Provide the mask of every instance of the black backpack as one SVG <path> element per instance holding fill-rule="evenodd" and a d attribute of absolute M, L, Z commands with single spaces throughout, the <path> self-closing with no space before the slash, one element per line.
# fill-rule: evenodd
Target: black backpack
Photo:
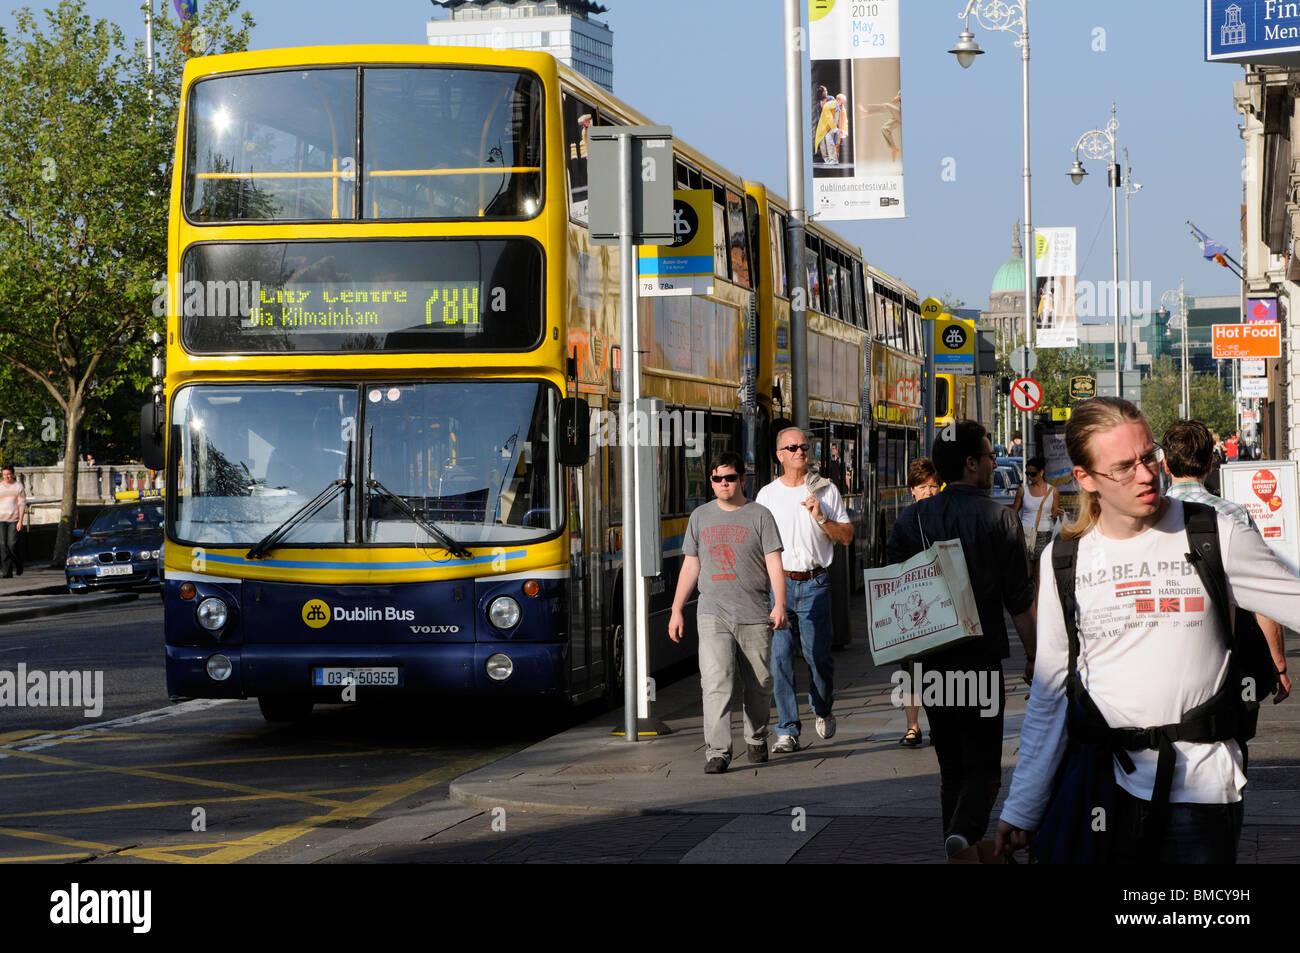
<path fill-rule="evenodd" d="M 1159 754 L 1152 798 L 1152 815 L 1142 847 L 1153 851 L 1160 841 L 1166 820 L 1176 754 L 1172 743 L 1235 740 L 1241 746 L 1244 770 L 1248 761 L 1247 741 L 1255 735 L 1260 701 L 1277 690 L 1280 678 L 1265 639 L 1252 613 L 1236 607 L 1234 623 L 1219 543 L 1216 510 L 1204 504 L 1184 500 L 1185 527 L 1191 551 L 1187 555 L 1229 635 L 1230 665 L 1223 686 L 1210 700 L 1186 712 L 1179 723 L 1147 728 L 1110 728 L 1088 694 L 1077 672 L 1079 649 L 1074 581 L 1078 539 L 1058 538 L 1054 543 L 1052 564 L 1068 636 L 1067 701 L 1068 749 L 1055 781 L 1051 802 L 1033 844 L 1036 857 L 1046 863 L 1100 863 L 1108 859 L 1109 839 L 1105 825 L 1096 827 L 1097 808 L 1109 818 L 1113 801 L 1112 756 L 1126 773 L 1135 769 L 1129 750 L 1157 750 Z"/>

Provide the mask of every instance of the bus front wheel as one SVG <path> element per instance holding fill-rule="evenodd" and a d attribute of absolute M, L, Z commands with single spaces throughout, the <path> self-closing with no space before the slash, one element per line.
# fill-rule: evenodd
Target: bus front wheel
<path fill-rule="evenodd" d="M 265 695 L 258 698 L 259 707 L 265 720 L 271 723 L 279 723 L 303 721 L 309 718 L 314 704 L 309 698 L 289 695 Z"/>

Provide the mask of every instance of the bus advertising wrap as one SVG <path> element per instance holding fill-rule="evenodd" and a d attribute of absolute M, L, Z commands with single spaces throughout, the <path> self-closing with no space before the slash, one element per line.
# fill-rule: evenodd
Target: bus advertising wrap
<path fill-rule="evenodd" d="M 899 0 L 852 2 L 848 0 L 816 0 L 809 6 L 810 31 L 813 210 L 821 221 L 904 217 L 899 25 Z"/>

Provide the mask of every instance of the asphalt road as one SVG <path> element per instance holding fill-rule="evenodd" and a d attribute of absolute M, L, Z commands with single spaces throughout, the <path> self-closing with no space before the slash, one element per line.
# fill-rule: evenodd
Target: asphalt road
<path fill-rule="evenodd" d="M 398 816 L 411 807 L 445 800 L 447 783 L 461 774 L 528 745 L 572 723 L 573 713 L 559 719 L 522 711 L 485 711 L 475 706 L 318 706 L 309 722 L 291 725 L 267 725 L 254 702 L 198 700 L 174 705 L 166 698 L 162 665 L 161 604 L 148 595 L 135 602 L 0 626 L 0 671 L 78 671 L 102 674 L 103 689 L 77 707 L 0 707 L 0 863 L 104 860 L 167 863 L 224 863 L 279 859 L 353 829 Z"/>

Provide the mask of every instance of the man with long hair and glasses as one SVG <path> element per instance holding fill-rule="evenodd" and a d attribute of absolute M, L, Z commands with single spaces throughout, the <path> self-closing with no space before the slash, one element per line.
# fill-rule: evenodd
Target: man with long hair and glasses
<path fill-rule="evenodd" d="M 1236 668 L 1226 624 L 1229 606 L 1217 605 L 1199 575 L 1213 563 L 1189 539 L 1188 518 L 1204 519 L 1217 536 L 1229 602 L 1300 628 L 1300 585 L 1255 532 L 1231 516 L 1161 495 L 1160 472 L 1164 456 L 1139 408 L 1122 399 L 1101 396 L 1076 406 L 1064 433 L 1074 478 L 1085 495 L 1079 517 L 1046 549 L 1038 596 L 1038 648 L 1036 674 L 1021 733 L 1019 761 L 998 827 L 997 848 L 1004 853 L 1027 844 L 1037 831 L 1039 855 L 1120 863 L 1234 863 L 1243 815 L 1244 757 L 1236 736 L 1240 687 L 1227 681 Z M 1053 780 L 1067 753 L 1075 766 L 1093 744 L 1096 771 L 1077 771 L 1053 800 Z M 1060 806 L 1080 803 L 1092 817 L 1104 814 L 1103 826 L 1073 823 L 1078 813 Z M 1062 605 L 1062 579 L 1074 582 L 1065 590 L 1077 647 L 1073 649 Z"/>
<path fill-rule="evenodd" d="M 946 485 L 941 493 L 914 503 L 899 515 L 886 543 L 886 558 L 891 563 L 902 562 L 940 540 L 960 539 L 983 635 L 924 656 L 923 669 L 941 674 L 940 684 L 990 684 L 996 686 L 991 711 L 962 692 L 960 697 L 924 698 L 931 742 L 939 762 L 942 822 L 947 856 L 968 858 L 986 831 L 1000 785 L 1005 695 L 1001 662 L 1011 654 L 1004 612 L 1009 613 L 1027 654 L 1026 680 L 1032 677 L 1034 660 L 1033 591 L 1022 530 L 1010 509 L 990 498 L 996 456 L 983 425 L 965 419 L 954 424 L 948 437 L 935 437 L 932 462 Z"/>
<path fill-rule="evenodd" d="M 785 608 L 797 621 L 802 654 L 809 667 L 809 702 L 818 735 L 826 740 L 834 736 L 837 721 L 832 713 L 833 698 L 832 625 L 828 568 L 833 558 L 835 544 L 847 545 L 853 540 L 853 528 L 841 496 L 833 482 L 809 470 L 811 444 L 799 428 L 787 427 L 778 432 L 776 454 L 783 473 L 757 493 L 757 502 L 770 510 L 777 524 L 784 549 L 781 558 L 786 585 L 785 600 L 774 603 Z M 774 689 L 779 719 L 773 752 L 788 753 L 799 751 L 801 727 L 795 684 L 793 635 L 788 629 L 774 632 L 772 655 Z"/>
<path fill-rule="evenodd" d="M 700 596 L 697 606 L 698 653 L 703 697 L 703 725 L 706 744 L 706 774 L 725 774 L 732 757 L 731 701 L 737 673 L 740 677 L 748 758 L 751 763 L 766 763 L 772 688 L 770 661 L 773 630 L 785 627 L 785 581 L 781 568 L 781 539 L 773 516 L 762 506 L 747 501 L 742 491 L 744 464 L 738 453 L 726 450 L 716 456 L 710 479 L 716 499 L 692 511 L 683 541 L 684 556 L 669 623 L 669 638 L 680 643 L 685 631 L 683 610 L 698 581 Z M 775 605 L 769 598 L 769 589 L 775 596 Z"/>

